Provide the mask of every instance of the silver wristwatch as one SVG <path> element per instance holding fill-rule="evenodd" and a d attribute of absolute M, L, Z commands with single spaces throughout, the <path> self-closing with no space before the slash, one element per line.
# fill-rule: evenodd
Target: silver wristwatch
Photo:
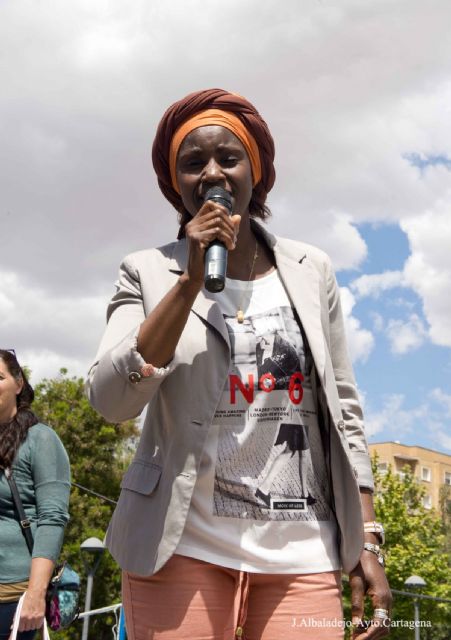
<path fill-rule="evenodd" d="M 384 566 L 384 558 L 381 552 L 380 547 L 381 546 L 372 543 L 366 542 L 364 544 L 364 550 L 368 551 L 376 555 L 378 561 L 381 566 Z"/>

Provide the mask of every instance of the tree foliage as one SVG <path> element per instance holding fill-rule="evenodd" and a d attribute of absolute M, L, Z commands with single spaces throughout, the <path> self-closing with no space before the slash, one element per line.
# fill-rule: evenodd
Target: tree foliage
<path fill-rule="evenodd" d="M 58 433 L 70 457 L 72 481 L 114 500 L 118 498 L 121 478 L 130 458 L 138 433 L 136 421 L 130 421 L 120 424 L 109 424 L 90 406 L 85 394 L 83 378 L 69 378 L 63 368 L 57 378 L 43 381 L 35 387 L 35 399 L 33 408 L 41 421 L 49 425 Z M 102 540 L 115 506 L 73 486 L 70 504 L 70 521 L 66 531 L 61 557 L 69 562 L 81 575 L 83 590 L 80 600 L 83 606 L 86 571 L 80 551 L 80 542 L 94 535 Z M 99 608 L 120 601 L 120 569 L 106 550 L 95 575 L 92 608 Z M 98 640 L 112 639 L 111 627 L 114 623 L 114 615 L 103 615 L 92 618 L 89 636 Z M 53 635 L 60 640 L 78 640 L 81 635 L 81 622 L 77 622 L 68 630 Z"/>
<path fill-rule="evenodd" d="M 421 576 L 427 583 L 421 593 L 440 598 L 451 599 L 451 571 L 449 551 L 450 539 L 449 516 L 424 507 L 422 500 L 425 490 L 413 475 L 410 467 L 406 466 L 401 477 L 390 468 L 382 475 L 377 466 L 377 455 L 373 459 L 373 470 L 376 489 L 374 499 L 377 520 L 383 523 L 386 532 L 385 555 L 387 575 L 391 589 L 406 591 L 404 583 L 409 576 L 416 575 Z M 420 619 L 426 621 L 430 620 L 432 626 L 419 629 L 422 640 L 448 640 L 451 626 L 451 609 L 449 603 L 442 603 L 432 600 L 421 599 L 419 603 L 420 607 Z M 412 597 L 394 594 L 393 620 L 413 621 L 414 617 L 414 606 Z M 402 640 L 413 636 L 413 631 L 405 627 L 395 627 L 390 634 L 390 638 Z M 366 614 L 371 617 L 370 608 Z M 349 595 L 349 588 L 344 591 Z"/>
<path fill-rule="evenodd" d="M 445 485 L 441 486 L 439 498 L 440 508 L 443 524 L 445 535 L 445 551 L 451 559 L 451 485 Z"/>

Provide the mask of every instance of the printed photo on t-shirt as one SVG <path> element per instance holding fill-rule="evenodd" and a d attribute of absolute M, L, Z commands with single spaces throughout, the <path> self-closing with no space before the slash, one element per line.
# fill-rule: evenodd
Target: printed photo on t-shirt
<path fill-rule="evenodd" d="M 215 414 L 215 424 L 219 425 L 219 431 L 214 484 L 213 514 L 218 516 L 262 520 L 331 520 L 329 489 L 323 447 L 312 389 L 311 379 L 314 374 L 312 356 L 298 318 L 291 306 L 282 306 L 248 317 L 241 323 L 234 317 L 225 316 L 232 352 L 232 365 L 222 397 Z"/>

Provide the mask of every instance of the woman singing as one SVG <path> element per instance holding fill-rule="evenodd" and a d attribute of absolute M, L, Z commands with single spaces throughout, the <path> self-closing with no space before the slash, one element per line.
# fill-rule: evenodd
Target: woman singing
<path fill-rule="evenodd" d="M 362 618 L 365 593 L 372 597 L 373 620 L 366 632 L 363 624 L 354 630 L 364 638 L 378 639 L 388 635 L 390 596 L 379 549 L 382 527 L 376 521 L 372 502 L 373 480 L 357 392 L 347 350 L 338 288 L 329 259 L 322 251 L 302 242 L 274 237 L 261 224 L 270 215 L 265 200 L 275 181 L 273 140 L 265 121 L 246 99 L 219 89 L 194 92 L 170 107 L 160 121 L 153 146 L 153 162 L 161 190 L 178 212 L 180 225 L 177 242 L 131 254 L 122 263 L 116 292 L 108 308 L 108 325 L 89 377 L 88 392 L 92 405 L 111 422 L 134 418 L 147 406 L 147 413 L 137 453 L 123 480 L 120 499 L 107 534 L 107 545 L 123 570 L 123 597 L 130 640 L 161 639 L 218 639 L 342 638 L 341 570 L 350 574 L 354 621 Z M 229 250 L 225 289 L 212 293 L 204 287 L 206 249 L 217 240 Z"/>

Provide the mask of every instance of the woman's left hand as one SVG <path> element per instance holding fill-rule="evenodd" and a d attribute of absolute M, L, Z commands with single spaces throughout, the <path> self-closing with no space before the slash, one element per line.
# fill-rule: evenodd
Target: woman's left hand
<path fill-rule="evenodd" d="M 22 607 L 19 625 L 19 632 L 26 631 L 42 628 L 45 612 L 45 593 L 37 592 L 32 590 L 28 590 L 25 595 Z"/>
<path fill-rule="evenodd" d="M 352 621 L 355 626 L 352 637 L 361 640 L 375 640 L 389 636 L 392 596 L 384 569 L 378 561 L 376 555 L 368 551 L 363 551 L 360 561 L 349 576 L 351 592 Z M 388 611 L 388 617 L 373 616 L 368 627 L 363 622 L 364 602 L 365 594 L 371 598 L 373 610 L 380 609 Z"/>

